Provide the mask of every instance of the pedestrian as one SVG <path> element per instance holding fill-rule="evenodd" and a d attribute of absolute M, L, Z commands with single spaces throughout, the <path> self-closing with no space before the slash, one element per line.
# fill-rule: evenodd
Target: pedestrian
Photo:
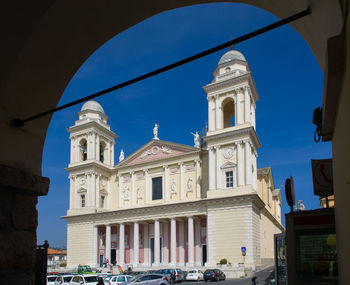
<path fill-rule="evenodd" d="M 176 278 L 176 274 L 174 269 L 171 273 L 170 279 L 171 283 L 171 284 L 175 284 Z"/>
<path fill-rule="evenodd" d="M 104 281 L 102 277 L 98 277 L 98 283 L 95 285 L 105 285 Z"/>

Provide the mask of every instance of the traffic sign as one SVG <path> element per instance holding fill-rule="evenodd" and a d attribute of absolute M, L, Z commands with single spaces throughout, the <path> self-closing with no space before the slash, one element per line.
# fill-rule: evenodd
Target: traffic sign
<path fill-rule="evenodd" d="M 242 254 L 244 252 L 245 254 L 246 250 L 246 247 L 241 247 Z"/>

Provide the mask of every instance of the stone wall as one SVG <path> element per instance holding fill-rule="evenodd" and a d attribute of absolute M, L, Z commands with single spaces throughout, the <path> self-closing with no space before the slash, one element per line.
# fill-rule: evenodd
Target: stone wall
<path fill-rule="evenodd" d="M 38 216 L 36 208 L 37 200 L 37 196 L 42 195 L 46 195 L 48 191 L 49 179 L 39 176 L 26 173 L 19 169 L 6 166 L 0 164 L 0 190 L 1 194 L 0 207 L 0 285 L 15 284 L 27 285 L 34 284 L 35 276 L 33 269 L 35 260 L 36 238 L 36 231 L 38 220 Z"/>

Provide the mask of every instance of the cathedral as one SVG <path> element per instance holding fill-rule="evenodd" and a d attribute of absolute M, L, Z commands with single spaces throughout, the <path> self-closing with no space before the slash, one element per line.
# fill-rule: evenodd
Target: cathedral
<path fill-rule="evenodd" d="M 154 267 L 188 267 L 215 266 L 224 258 L 232 267 L 242 263 L 253 268 L 273 263 L 274 249 L 273 235 L 284 230 L 281 224 L 281 199 L 280 190 L 275 188 L 270 167 L 257 169 L 257 150 L 261 146 L 256 132 L 255 113 L 258 96 L 249 66 L 244 56 L 239 51 L 230 50 L 221 57 L 213 74 L 213 81 L 204 87 L 208 104 L 208 126 L 204 136 L 194 133 L 194 146 L 189 146 L 158 139 L 158 124 L 154 126 L 152 140 L 127 157 L 121 149 L 118 163 L 114 162 L 114 149 L 117 136 L 110 128 L 107 117 L 101 105 L 93 100 L 84 104 L 74 125 L 68 129 L 71 143 L 70 162 L 67 169 L 70 181 L 70 201 L 67 215 L 63 217 L 67 222 L 67 257 L 68 267 L 74 267 L 80 264 L 88 264 L 95 267 L 102 265 L 105 259 L 124 267 L 131 266 L 138 269 Z"/>

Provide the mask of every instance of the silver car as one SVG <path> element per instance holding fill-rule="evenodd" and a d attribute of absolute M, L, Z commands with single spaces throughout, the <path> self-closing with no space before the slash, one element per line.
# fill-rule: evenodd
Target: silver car
<path fill-rule="evenodd" d="M 165 275 L 152 273 L 150 274 L 138 275 L 136 276 L 128 282 L 126 282 L 126 285 L 169 285 L 169 281 L 168 277 L 164 276 Z"/>
<path fill-rule="evenodd" d="M 165 275 L 167 278 L 168 276 L 169 283 L 170 281 L 172 272 L 175 272 L 175 282 L 177 283 L 181 282 L 185 280 L 185 276 L 183 271 L 181 269 L 177 268 L 172 268 L 170 269 L 160 269 L 155 272 L 155 273 Z"/>

